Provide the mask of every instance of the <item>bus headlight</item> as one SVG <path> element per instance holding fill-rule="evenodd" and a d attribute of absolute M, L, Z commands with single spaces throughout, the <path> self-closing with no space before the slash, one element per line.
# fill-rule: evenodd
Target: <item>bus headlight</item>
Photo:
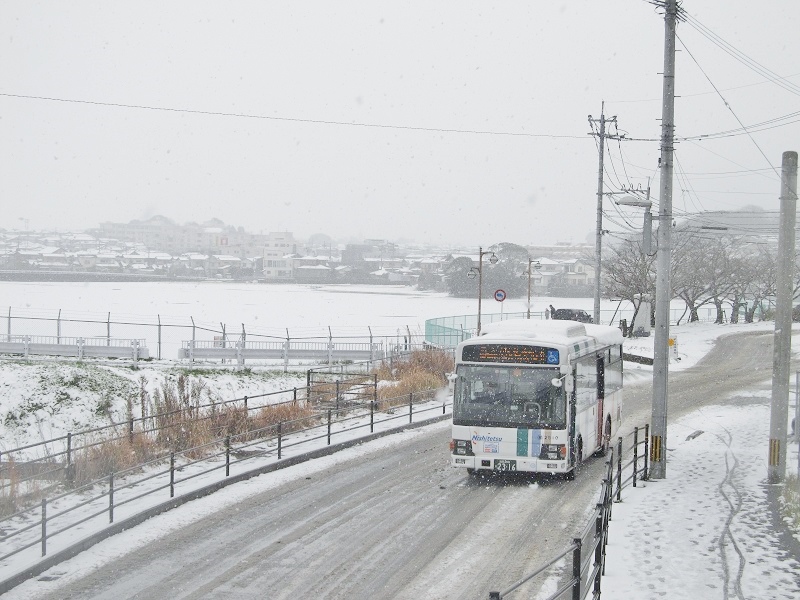
<path fill-rule="evenodd" d="M 539 458 L 543 460 L 564 460 L 566 457 L 566 445 L 562 444 L 542 444 L 541 450 Z"/>
<path fill-rule="evenodd" d="M 454 440 L 456 439 L 450 441 L 450 449 L 453 454 L 460 455 L 473 455 L 472 449 L 472 445 L 470 440 Z"/>

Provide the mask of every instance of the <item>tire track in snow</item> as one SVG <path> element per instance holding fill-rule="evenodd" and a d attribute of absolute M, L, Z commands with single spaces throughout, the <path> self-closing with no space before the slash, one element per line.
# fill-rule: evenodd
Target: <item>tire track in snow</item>
<path fill-rule="evenodd" d="M 725 499 L 731 509 L 725 521 L 718 543 L 722 562 L 722 568 L 724 576 L 723 597 L 726 600 L 730 597 L 730 588 L 739 600 L 745 600 L 742 590 L 741 582 L 746 564 L 746 559 L 731 530 L 731 525 L 743 506 L 741 493 L 733 481 L 733 475 L 739 465 L 739 461 L 731 449 L 732 435 L 726 428 L 722 427 L 726 435 L 714 434 L 726 445 L 725 461 L 726 471 L 725 476 L 718 486 L 718 491 Z M 728 539 L 738 558 L 738 566 L 735 577 L 731 580 L 731 572 L 726 548 Z M 733 459 L 733 466 L 730 465 L 729 457 Z M 730 492 L 726 492 L 726 487 L 730 488 Z"/>

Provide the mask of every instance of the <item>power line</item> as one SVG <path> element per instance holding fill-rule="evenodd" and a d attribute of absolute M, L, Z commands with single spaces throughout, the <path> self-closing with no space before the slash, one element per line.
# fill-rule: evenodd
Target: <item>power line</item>
<path fill-rule="evenodd" d="M 687 23 L 693 28 L 710 41 L 735 59 L 766 79 L 784 89 L 796 95 L 800 95 L 800 87 L 765 67 L 726 41 L 684 10 L 681 10 Z"/>
<path fill-rule="evenodd" d="M 718 94 L 723 103 L 729 110 L 744 131 L 746 131 L 748 136 L 769 165 L 772 166 L 771 162 L 739 118 L 738 116 L 710 78 L 681 38 L 676 33 L 676 37 L 681 43 L 684 48 L 713 88 Z M 775 171 L 776 175 L 778 175 L 777 169 Z"/>
<path fill-rule="evenodd" d="M 607 101 L 611 104 L 634 103 L 640 103 L 661 102 L 662 98 L 642 98 L 638 99 L 623 100 L 621 99 Z M 758 81 L 758 82 L 729 87 L 722 89 L 723 92 L 734 91 L 742 89 L 764 85 L 768 83 L 773 83 L 770 81 Z M 711 92 L 701 92 L 686 94 L 681 94 L 680 98 L 684 99 L 710 95 L 715 94 L 712 90 Z M 800 73 L 794 73 L 782 78 L 787 80 L 794 77 L 800 76 Z"/>
<path fill-rule="evenodd" d="M 684 140 L 687 142 L 710 153 L 743 169 L 754 173 L 754 174 L 762 176 L 774 182 L 775 178 L 767 174 L 759 172 L 762 170 L 749 169 L 743 165 L 716 152 L 692 140 Z M 776 172 L 774 166 L 770 164 L 770 168 L 763 170 Z"/>
<path fill-rule="evenodd" d="M 690 181 L 688 180 L 683 172 L 682 166 L 676 151 L 675 156 L 675 162 L 677 167 L 676 171 L 676 175 L 679 180 L 683 182 L 681 189 L 684 194 L 688 194 L 690 200 L 697 210 L 704 210 L 701 202 Z M 684 189 L 683 185 L 688 186 Z M 697 203 L 694 200 L 696 197 Z"/>
<path fill-rule="evenodd" d="M 680 137 L 679 140 L 683 141 L 694 140 L 717 139 L 748 134 L 751 132 L 757 132 L 764 131 L 800 122 L 800 111 L 751 125 L 735 129 L 709 134 L 703 134 L 694 136 Z M 795 119 L 787 122 L 782 122 L 788 119 Z"/>
<path fill-rule="evenodd" d="M 261 115 L 254 114 L 165 107 L 73 99 L 6 93 L 0 93 L 2 97 L 25 99 L 108 107 L 168 112 L 212 116 L 256 119 L 285 122 L 370 128 L 447 133 L 519 137 L 584 140 L 585 136 L 483 130 L 430 127 L 342 121 Z"/>

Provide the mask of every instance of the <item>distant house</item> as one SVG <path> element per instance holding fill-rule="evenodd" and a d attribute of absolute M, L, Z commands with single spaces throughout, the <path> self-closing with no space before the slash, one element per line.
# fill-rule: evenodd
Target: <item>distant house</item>
<path fill-rule="evenodd" d="M 176 275 L 196 277 L 206 277 L 208 272 L 208 255 L 191 252 L 182 254 L 178 258 L 178 265 L 175 269 Z"/>
<path fill-rule="evenodd" d="M 97 258 L 95 265 L 95 270 L 99 272 L 117 273 L 122 272 L 122 263 L 120 259 L 120 256 L 114 253 L 99 253 L 96 258 Z"/>
<path fill-rule="evenodd" d="M 242 267 L 242 260 L 238 257 L 224 254 L 210 256 L 207 265 L 207 272 L 209 277 L 230 278 L 237 276 Z"/>
<path fill-rule="evenodd" d="M 331 283 L 334 279 L 334 270 L 326 265 L 321 264 L 317 265 L 305 265 L 294 267 L 295 281 L 298 283 Z"/>
<path fill-rule="evenodd" d="M 584 259 L 570 259 L 560 262 L 564 267 L 564 271 L 565 275 L 564 280 L 566 285 L 589 286 L 594 285 L 595 277 L 595 265 Z"/>

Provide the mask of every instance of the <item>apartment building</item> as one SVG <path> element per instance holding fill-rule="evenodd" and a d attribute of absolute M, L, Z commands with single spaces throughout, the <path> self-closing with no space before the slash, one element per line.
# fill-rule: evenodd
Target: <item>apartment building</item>
<path fill-rule="evenodd" d="M 269 282 L 285 282 L 294 280 L 293 265 L 293 256 L 296 255 L 297 245 L 291 232 L 272 232 L 266 235 L 263 246 L 263 269 L 265 280 Z"/>

